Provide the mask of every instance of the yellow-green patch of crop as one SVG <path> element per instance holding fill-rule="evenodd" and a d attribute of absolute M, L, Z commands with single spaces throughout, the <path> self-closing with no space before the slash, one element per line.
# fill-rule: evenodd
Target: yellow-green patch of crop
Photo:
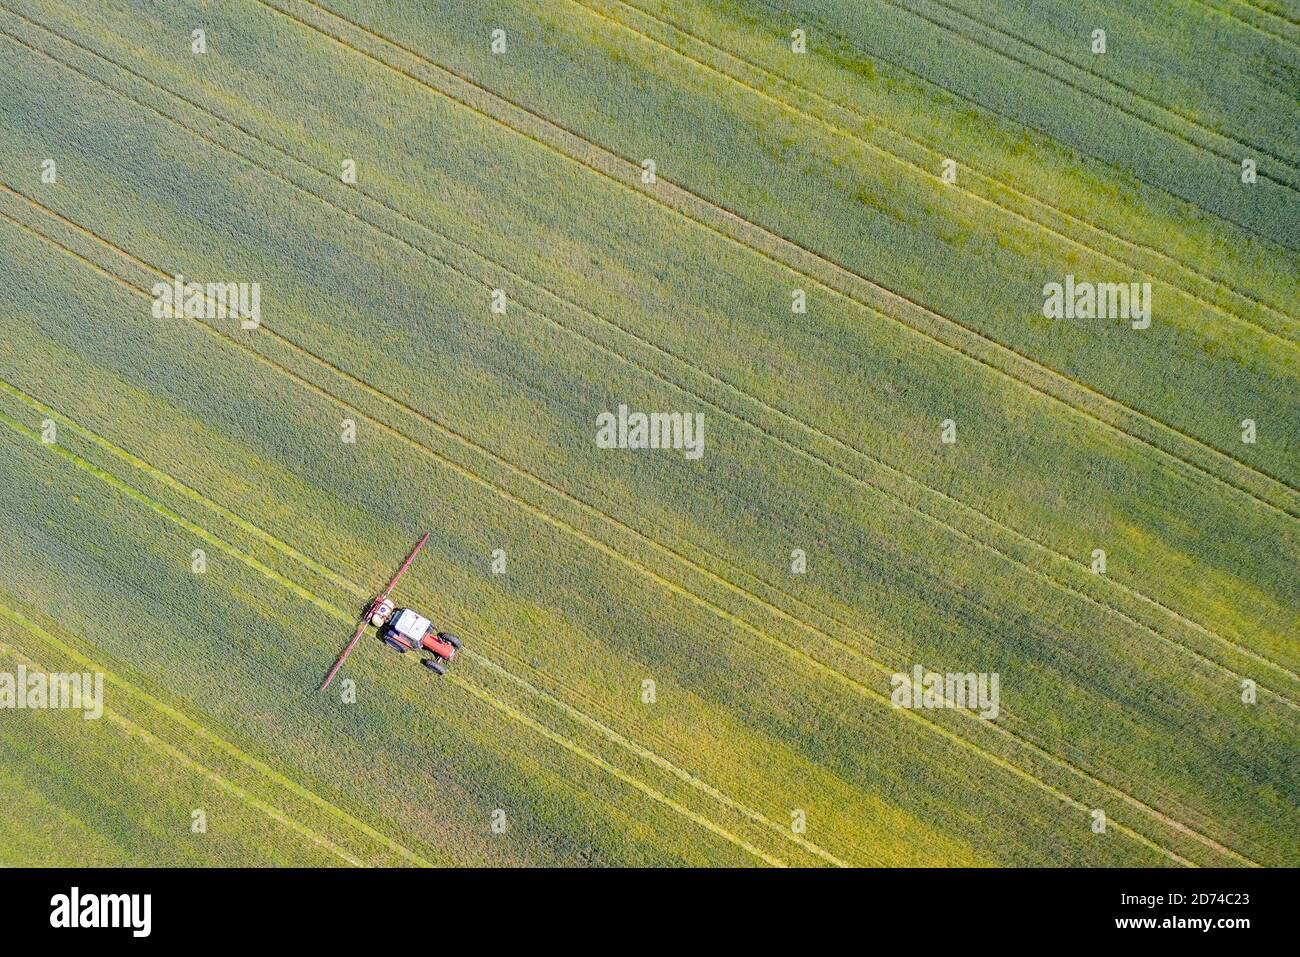
<path fill-rule="evenodd" d="M 216 865 L 325 866 L 356 862 L 339 849 L 151 732 L 118 712 L 111 687 L 86 719 L 80 710 L 8 710 L 0 724 L 0 761 L 5 769 L 5 787 L 22 813 L 11 814 L 5 862 L 12 866 Z M 0 625 L 5 640 L 0 649 L 0 664 L 8 674 L 45 678 L 52 673 L 75 673 L 62 654 L 38 659 L 26 650 L 30 642 L 7 620 Z"/>

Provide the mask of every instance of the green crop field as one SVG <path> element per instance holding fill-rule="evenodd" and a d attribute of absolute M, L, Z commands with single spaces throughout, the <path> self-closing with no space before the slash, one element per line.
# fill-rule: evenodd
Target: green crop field
<path fill-rule="evenodd" d="M 179 0 L 0 0 L 0 798 L 0 863 L 8 865 L 1300 866 L 1300 5 L 1290 0 Z M 327 692 L 317 690 L 364 610 L 424 531 L 430 540 L 394 596 L 465 642 L 440 678 L 367 634 Z M 696 417 L 698 447 L 605 447 L 596 426 L 621 408 Z M 101 715 L 5 699 L 5 675 L 102 674 Z M 219 309 L 209 286 L 196 314 L 159 312 L 159 297 L 176 282 L 257 284 L 256 321 Z M 1132 314 L 1051 315 L 1047 289 L 1066 282 L 1133 289 Z M 899 701 L 917 672 L 992 681 L 993 701 Z"/>

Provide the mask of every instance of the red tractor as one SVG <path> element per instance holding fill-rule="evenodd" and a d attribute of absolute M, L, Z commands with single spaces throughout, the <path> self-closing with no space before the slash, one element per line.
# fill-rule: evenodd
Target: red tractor
<path fill-rule="evenodd" d="M 380 638 L 389 646 L 403 654 L 410 650 L 427 651 L 432 656 L 422 660 L 423 665 L 439 675 L 445 674 L 445 662 L 451 662 L 461 648 L 461 642 L 455 635 L 434 632 L 430 620 L 409 608 L 396 608 L 389 596 L 427 542 L 430 535 L 426 532 L 383 592 L 367 605 L 354 635 L 327 676 L 320 690 L 326 690 L 369 626 L 377 627 Z"/>
<path fill-rule="evenodd" d="M 383 598 L 370 613 L 370 623 L 379 629 L 378 636 L 388 645 L 403 654 L 409 650 L 416 649 L 430 652 L 433 657 L 424 659 L 422 663 L 439 675 L 446 673 L 443 662 L 452 660 L 461 647 L 461 642 L 455 635 L 447 633 L 435 633 L 430 620 L 409 608 L 395 608 L 391 599 Z"/>

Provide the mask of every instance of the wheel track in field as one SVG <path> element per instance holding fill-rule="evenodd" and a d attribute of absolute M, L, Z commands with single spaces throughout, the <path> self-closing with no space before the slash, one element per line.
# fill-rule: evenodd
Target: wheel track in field
<path fill-rule="evenodd" d="M 1295 22 L 1256 5 L 1244 2 L 1237 4 L 1227 0 L 1227 8 L 1209 0 L 1191 0 L 1197 5 L 1213 11 L 1238 23 L 1243 24 L 1260 33 L 1282 44 L 1294 47 L 1299 46 L 1294 39 L 1266 28 L 1259 23 L 1241 16 L 1236 10 L 1239 5 L 1268 18 L 1274 19 L 1286 24 L 1293 29 L 1297 26 Z"/>
<path fill-rule="evenodd" d="M 972 23 L 1007 42 L 1029 48 L 1048 60 L 1061 63 L 1071 71 L 1094 78 L 1156 111 L 1176 118 L 1191 127 L 1231 145 L 1251 150 L 1280 164 L 1292 178 L 1284 178 L 1261 171 L 1259 175 L 1294 193 L 1300 194 L 1296 184 L 1294 163 L 1267 148 L 1206 125 L 1182 110 L 1161 103 L 1145 95 L 1141 90 L 1120 81 L 1089 71 L 1071 59 L 1054 52 L 1032 40 L 1011 33 L 947 0 L 929 0 L 930 4 L 946 10 L 949 15 Z M 902 0 L 883 0 L 889 5 L 1020 66 L 1048 77 L 1100 103 L 1172 136 L 1189 145 L 1236 164 L 1242 157 L 1220 148 L 1200 142 L 1177 130 L 1125 106 L 1115 94 L 1103 95 L 1076 79 L 1061 75 L 1033 62 L 1029 58 L 980 39 L 971 28 L 947 22 Z"/>
<path fill-rule="evenodd" d="M 693 55 L 617 16 L 610 15 L 590 0 L 568 0 L 604 20 L 729 80 L 753 93 L 915 171 L 946 189 L 951 189 L 1093 255 L 1157 281 L 1200 304 L 1259 331 L 1295 350 L 1298 342 L 1285 336 L 1300 330 L 1300 319 L 1171 255 L 1134 240 L 1125 239 L 1092 222 L 1026 192 L 964 160 L 961 164 L 973 179 L 993 184 L 993 191 L 1002 191 L 1037 209 L 1048 210 L 1077 227 L 1090 231 L 1113 243 L 1174 265 L 1185 273 L 1277 317 L 1288 333 L 1281 333 L 1206 298 L 1172 280 L 1148 271 L 1143 265 L 1120 258 L 1011 207 L 993 197 L 956 183 L 946 185 L 935 172 L 880 144 L 874 143 L 841 123 L 804 109 L 799 104 Z M 847 103 L 817 91 L 789 77 L 691 31 L 677 23 L 625 0 L 605 0 L 599 5 L 629 11 L 633 18 L 641 17 L 793 90 L 824 104 L 858 122 L 886 130 L 922 150 L 938 161 L 948 156 L 926 142 L 875 117 L 869 117 Z"/>
<path fill-rule="evenodd" d="M 151 510 L 261 574 L 339 621 L 355 626 L 355 619 L 346 612 L 301 584 L 275 570 L 199 524 L 193 522 L 117 477 L 107 472 L 63 446 L 48 446 L 58 454 Z M 786 866 L 784 862 L 731 833 L 713 821 L 693 811 L 569 739 L 463 679 L 456 677 L 456 684 L 513 719 L 523 723 L 620 780 L 714 834 L 725 839 L 772 866 Z M 39 444 L 40 436 L 0 411 L 0 423 Z M 264 532 L 258 537 L 269 544 L 273 539 L 287 555 L 297 550 Z M 347 589 L 356 594 L 371 597 L 355 583 L 348 582 Z M 800 845 L 816 846 L 791 832 L 790 838 Z M 499 666 L 480 655 L 474 655 L 478 659 L 488 662 L 495 671 L 506 672 Z M 178 490 L 183 484 L 171 477 L 168 486 Z M 516 682 L 529 689 L 534 687 L 522 679 L 512 676 Z M 826 852 L 818 848 L 822 857 L 843 865 Z M 216 503 L 210 503 L 222 514 L 230 512 Z M 589 717 L 587 722 L 596 727 L 605 727 Z M 786 833 L 780 826 L 768 821 L 771 828 Z M 242 529 L 247 522 L 235 516 L 236 521 Z M 200 493 L 194 492 L 195 500 L 205 500 Z M 167 474 L 150 466 L 151 473 Z M 60 413 L 54 413 L 67 422 L 72 421 Z M 428 862 L 415 859 L 428 867 Z M 314 561 L 307 567 L 318 566 Z M 666 759 L 659 758 L 667 766 Z"/>
<path fill-rule="evenodd" d="M 1147 623 L 1064 582 L 994 544 L 962 530 L 883 485 L 843 468 L 815 451 L 793 443 L 755 421 L 726 408 L 627 355 L 521 302 L 522 309 L 564 332 L 573 335 L 660 382 L 682 392 L 802 456 L 863 487 L 879 493 L 931 521 L 971 545 L 990 552 L 1086 602 L 1108 612 L 1204 665 L 1239 680 L 1246 676 L 1189 645 L 1167 636 Z M 1074 571 L 1078 564 L 1067 556 L 973 507 L 793 416 L 643 337 L 530 279 L 358 188 L 362 195 L 417 228 L 479 258 L 598 323 L 631 338 L 640 345 L 686 367 L 771 414 L 860 459 L 934 495 Z M 366 226 L 469 281 L 490 289 L 490 284 L 374 222 L 334 202 L 255 159 L 106 83 L 40 51 L 34 51 L 100 84 L 205 141 Z M 1300 676 L 1253 650 L 1218 633 L 1131 586 L 1105 576 L 1107 584 L 1219 644 L 1299 682 Z M 330 177 L 290 153 L 235 123 L 43 25 L 27 21 L 85 52 L 135 76 L 155 88 L 225 124 L 319 176 Z M 140 263 L 135 256 L 0 182 L 0 190 L 8 191 Z M 808 609 L 808 604 L 761 577 L 749 575 L 769 589 Z M 1294 708 L 1300 708 L 1292 699 L 1261 684 L 1260 689 Z M 833 615 L 820 611 L 840 626 L 857 634 L 856 628 Z M 697 544 L 701 550 L 726 567 L 732 563 Z"/>
<path fill-rule="evenodd" d="M 1268 9 L 1261 5 L 1250 0 L 1241 0 L 1241 5 L 1296 28 L 1300 30 L 1300 18 L 1287 15 L 1285 11 L 1281 13 Z"/>
<path fill-rule="evenodd" d="M 607 556 L 628 566 L 671 592 L 703 608 L 763 642 L 794 656 L 817 672 L 844 683 L 862 696 L 888 706 L 890 697 L 763 630 L 737 614 L 696 593 L 510 491 L 423 444 L 387 422 L 368 413 L 259 352 L 223 334 L 198 319 L 188 319 L 209 334 L 249 355 L 256 361 L 282 373 L 315 395 L 340 405 L 466 479 L 483 486 L 547 524 L 571 534 Z M 560 497 L 598 515 L 709 578 L 727 590 L 740 595 L 882 673 L 893 674 L 890 669 L 842 641 L 694 562 L 542 480 L 433 420 L 274 333 L 263 322 L 258 334 L 270 337 L 311 358 L 313 362 L 460 443 L 481 453 Z M 1138 810 L 1167 827 L 1239 863 L 1256 864 L 1252 860 L 1011 731 L 983 721 L 972 712 L 954 708 L 954 713 L 979 725 Z M 1079 810 L 1089 810 L 1082 802 L 1023 768 L 912 709 L 893 709 L 1027 782 L 1033 783 Z M 147 292 L 55 240 L 0 212 L 0 216 L 91 266 L 141 297 L 150 298 Z M 1182 864 L 1192 863 L 1125 824 L 1116 824 L 1128 837 Z M 142 264 L 155 275 L 166 278 L 168 274 L 77 226 L 105 246 Z"/>
<path fill-rule="evenodd" d="M 945 85 L 918 72 L 904 63 L 870 51 L 822 17 L 810 12 L 802 11 L 796 14 L 771 0 L 753 0 L 774 13 L 791 18 L 797 17 L 820 28 L 824 34 L 868 61 L 879 61 L 925 86 L 954 99 L 968 104 L 980 113 L 996 117 L 1027 133 L 1032 133 L 1047 137 L 1060 145 L 1071 153 L 1084 157 L 1131 177 L 1152 189 L 1176 199 L 1236 229 L 1249 234 L 1259 241 L 1288 252 L 1295 252 L 1294 248 L 1275 238 L 1265 235 L 1250 225 L 1228 218 L 1225 214 L 1205 209 L 1194 200 L 1176 191 L 1172 186 L 1159 184 L 1143 178 L 1134 172 L 1116 167 L 1110 159 L 1076 145 L 1059 140 L 1047 131 L 1014 114 L 1005 113 L 976 99 L 971 95 Z"/>
<path fill-rule="evenodd" d="M 1190 655 L 1203 665 L 1225 673 L 1239 680 L 1244 676 L 1200 652 L 1200 651 L 1162 634 L 1145 622 L 1140 622 L 1116 607 L 1100 601 L 1064 583 L 1048 573 L 1044 572 L 996 546 L 963 532 L 922 508 L 914 505 L 905 498 L 869 480 L 864 480 L 853 472 L 849 472 L 812 451 L 807 450 L 797 446 L 760 425 L 721 406 L 668 378 L 633 359 L 614 348 L 609 347 L 568 326 L 563 324 L 524 304 L 525 309 L 542 320 L 566 333 L 576 335 L 585 341 L 624 362 L 671 387 L 712 407 L 742 424 L 750 426 L 765 436 L 795 452 L 808 458 L 813 462 L 821 464 L 856 484 L 883 494 L 927 519 L 929 519 L 970 544 L 993 553 L 1001 557 L 1048 582 L 1099 608 L 1103 611 L 1109 611 L 1118 616 L 1127 623 L 1133 625 L 1141 631 L 1147 632 L 1161 642 Z M 512 276 L 542 291 L 566 306 L 574 308 L 602 324 L 628 335 L 642 345 L 683 364 L 736 394 L 752 400 L 767 411 L 799 426 L 847 451 L 853 452 L 869 462 L 885 469 L 895 475 L 922 487 L 937 495 L 956 506 L 960 507 L 997 528 L 1042 551 L 1065 563 L 1074 571 L 1075 563 L 1064 555 L 1027 537 L 981 511 L 947 495 L 925 484 L 879 460 L 858 450 L 854 446 L 849 446 L 812 425 L 807 424 L 765 403 L 760 399 L 718 378 L 678 356 L 659 347 L 624 328 L 594 313 L 561 295 L 554 293 L 539 283 L 533 282 L 485 256 L 462 243 L 457 242 L 429 226 L 384 202 L 365 192 L 361 191 L 369 199 L 387 209 L 417 228 L 423 229 L 441 241 L 450 243 L 457 247 L 468 251 L 495 266 L 503 269 Z M 197 130 L 147 104 L 114 87 L 108 85 L 102 79 L 93 77 L 89 74 L 81 74 L 108 88 L 114 93 L 130 100 L 178 126 L 215 147 L 228 152 L 272 177 L 279 179 L 294 189 L 301 191 L 331 208 L 353 218 L 358 222 L 380 232 L 388 238 L 405 246 L 413 252 L 449 269 L 470 282 L 474 282 L 489 288 L 491 284 L 473 277 L 441 257 L 433 255 L 412 243 L 366 218 L 337 204 L 286 176 L 250 157 L 223 144 L 218 140 L 210 137 L 201 130 Z M 326 176 L 318 170 L 272 143 L 258 137 L 245 127 L 218 115 L 178 94 L 173 94 L 169 91 L 130 69 L 90 49 L 83 47 L 73 39 L 69 38 L 37 23 L 31 24 L 57 36 L 64 41 L 114 66 L 140 78 L 150 86 L 168 94 L 219 122 L 223 122 L 246 136 L 267 147 L 297 164 L 301 165 L 320 176 Z M 1179 622 L 1193 628 L 1223 645 L 1235 650 L 1256 662 L 1268 667 L 1276 668 L 1295 680 L 1300 680 L 1300 676 L 1295 675 L 1278 664 L 1257 654 L 1252 650 L 1228 640 L 1200 624 L 1189 619 L 1159 602 L 1121 583 L 1113 583 L 1124 592 L 1163 612 Z M 777 586 L 768 582 L 760 577 L 751 575 L 747 572 L 742 571 L 763 585 L 791 601 L 818 614 L 822 614 L 855 637 L 866 637 L 872 644 L 889 649 L 888 645 L 874 637 L 864 635 L 861 631 L 829 612 L 813 609 L 799 598 L 792 596 Z M 97 234 L 92 233 L 48 208 L 44 207 L 27 196 L 0 183 L 0 190 L 6 190 L 35 205 L 50 215 L 58 217 L 74 228 L 81 230 L 98 242 L 103 243 L 117 251 L 121 255 L 139 262 L 151 269 L 156 269 L 121 248 L 116 246 Z M 1260 685 L 1260 689 L 1293 707 L 1298 707 L 1295 702 L 1270 688 Z M 696 546 L 717 562 L 722 563 L 724 567 L 728 567 L 730 563 L 725 559 L 709 551 L 701 545 Z M 58 60 L 54 60 L 69 69 L 82 71 Z M 842 610 L 849 611 L 852 615 L 852 610 L 846 609 L 840 604 Z M 27 18 L 18 17 L 23 21 Z M 49 59 L 54 59 L 43 53 Z"/>
<path fill-rule="evenodd" d="M 392 40 L 308 0 L 251 0 L 475 113 L 614 182 L 633 195 L 642 197 L 808 280 L 971 361 L 987 367 L 1012 382 L 1028 388 L 1194 472 L 1207 477 L 1293 519 L 1300 518 L 1300 491 L 1273 475 L 1245 463 L 1179 429 L 1127 405 L 1012 348 L 888 288 L 717 203 L 660 176 L 655 190 L 636 189 L 629 180 L 642 172 L 640 166 L 548 118 L 506 98 Z M 381 45 L 412 58 L 460 92 L 455 94 L 424 78 L 276 6 L 294 4 L 318 9 Z M 1213 463 L 1242 474 L 1231 480 L 1077 403 L 1081 402 L 1140 427 L 1206 452 Z M 886 299 L 896 310 L 915 313 L 907 319 L 885 312 L 865 300 L 871 295 Z M 1007 371 L 1000 363 L 1020 368 L 1025 375 L 1044 379 L 1046 386 Z M 855 295 L 836 286 L 837 281 L 871 291 Z M 728 226 L 750 235 L 759 246 L 729 233 Z M 807 270 L 828 270 L 834 278 L 820 277 Z M 501 112 L 513 116 L 519 127 L 500 117 Z M 1261 489 L 1251 489 L 1241 482 L 1259 483 Z M 1074 396 L 1074 402 L 1057 394 L 1057 390 Z M 551 141 L 559 138 L 574 152 Z M 787 259 L 804 260 L 800 266 Z"/>
<path fill-rule="evenodd" d="M 105 717 L 128 733 L 138 737 L 154 749 L 163 753 L 183 767 L 207 779 L 229 794 L 312 843 L 356 867 L 369 866 L 323 836 L 318 834 L 277 807 L 254 796 L 172 744 L 158 737 L 143 726 L 116 712 L 106 705 L 101 704 Z M 20 627 L 39 640 L 49 642 L 47 633 L 0 602 L 0 617 Z M 0 654 L 5 651 L 30 668 L 47 673 L 52 672 L 18 649 L 0 641 Z M 79 660 L 93 667 L 107 679 L 134 690 L 131 686 L 112 675 L 93 661 L 77 655 Z"/>
<path fill-rule="evenodd" d="M 1259 3 L 1252 0 L 1240 0 L 1242 5 L 1296 27 L 1300 29 L 1300 17 L 1288 16 L 1285 7 L 1281 13 L 1274 10 L 1270 10 Z M 1278 6 L 1282 6 L 1281 1 Z"/>

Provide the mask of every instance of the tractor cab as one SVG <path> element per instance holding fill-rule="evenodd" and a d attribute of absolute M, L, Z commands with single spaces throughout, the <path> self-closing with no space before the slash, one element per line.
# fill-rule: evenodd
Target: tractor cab
<path fill-rule="evenodd" d="M 385 631 L 405 639 L 413 645 L 419 647 L 432 628 L 432 622 L 409 608 L 395 610 L 390 619 Z"/>

